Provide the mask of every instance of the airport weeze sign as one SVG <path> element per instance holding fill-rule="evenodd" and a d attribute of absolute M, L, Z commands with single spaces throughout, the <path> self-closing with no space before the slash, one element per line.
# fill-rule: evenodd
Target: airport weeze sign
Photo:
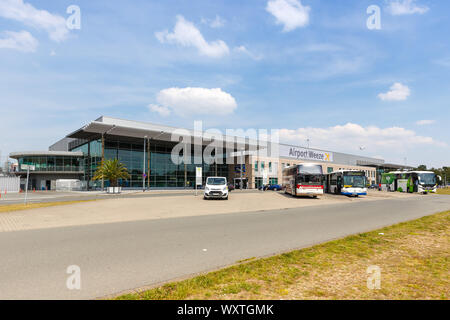
<path fill-rule="evenodd" d="M 313 150 L 311 149 L 301 148 L 283 145 L 280 145 L 279 156 L 285 158 L 290 158 L 298 160 L 318 161 L 325 162 L 333 162 L 333 153 L 329 152 Z"/>

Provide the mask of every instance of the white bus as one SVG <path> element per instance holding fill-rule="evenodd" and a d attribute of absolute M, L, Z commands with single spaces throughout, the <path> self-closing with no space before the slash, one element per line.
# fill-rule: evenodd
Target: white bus
<path fill-rule="evenodd" d="M 421 193 L 436 193 L 437 191 L 438 179 L 441 180 L 441 177 L 436 175 L 433 171 L 409 171 L 408 174 L 407 192 L 414 193 L 414 192 Z"/>
<path fill-rule="evenodd" d="M 322 167 L 320 164 L 306 163 L 289 167 L 288 167 L 283 170 L 282 187 L 285 193 L 288 193 L 294 196 L 306 196 L 317 197 L 323 195 L 324 191 L 324 187 L 323 183 L 324 179 Z"/>
<path fill-rule="evenodd" d="M 327 187 L 327 191 L 330 193 L 345 195 L 350 196 L 354 196 L 367 195 L 367 180 L 366 175 L 364 171 L 352 170 L 340 170 L 333 172 L 326 175 Z"/>
<path fill-rule="evenodd" d="M 433 171 L 395 171 L 394 172 L 384 173 L 382 176 L 382 190 L 397 191 L 401 192 L 416 193 L 437 193 L 437 188 L 438 180 L 441 180 L 441 177 L 436 175 Z"/>

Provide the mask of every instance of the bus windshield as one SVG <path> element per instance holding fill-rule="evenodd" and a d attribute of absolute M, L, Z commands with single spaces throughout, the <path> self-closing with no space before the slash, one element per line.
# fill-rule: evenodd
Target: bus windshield
<path fill-rule="evenodd" d="M 317 175 L 321 175 L 323 174 L 322 167 L 321 165 L 299 165 L 298 168 L 299 168 L 298 171 L 299 174 L 308 174 Z"/>
<path fill-rule="evenodd" d="M 428 185 L 436 185 L 436 175 L 433 173 L 423 173 L 419 174 L 419 181 L 421 184 Z"/>
<path fill-rule="evenodd" d="M 297 182 L 301 184 L 308 185 L 317 185 L 317 184 L 321 185 L 322 183 L 322 175 L 301 174 L 300 174 L 299 174 L 297 178 Z"/>
<path fill-rule="evenodd" d="M 366 184 L 366 177 L 364 176 L 358 176 L 354 175 L 356 176 L 344 176 L 344 186 L 349 186 L 357 188 L 365 188 Z"/>

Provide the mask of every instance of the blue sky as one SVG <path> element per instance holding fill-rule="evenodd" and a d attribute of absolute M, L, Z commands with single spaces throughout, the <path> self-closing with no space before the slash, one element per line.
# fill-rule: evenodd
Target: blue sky
<path fill-rule="evenodd" d="M 195 1 L 86 1 L 0 0 L 0 147 L 3 162 L 9 152 L 24 150 L 44 150 L 61 137 L 102 115 L 192 128 L 194 120 L 203 120 L 205 128 L 280 128 L 282 141 L 303 146 L 308 138 L 312 147 L 379 157 L 391 162 L 437 166 L 450 165 L 450 131 L 447 127 L 450 113 L 450 5 L 449 1 L 404 0 L 338 1 L 321 0 Z M 81 13 L 81 29 L 68 30 L 65 24 L 69 5 L 78 5 Z M 365 12 L 371 4 L 381 8 L 381 30 L 368 30 L 366 23 L 369 15 Z"/>

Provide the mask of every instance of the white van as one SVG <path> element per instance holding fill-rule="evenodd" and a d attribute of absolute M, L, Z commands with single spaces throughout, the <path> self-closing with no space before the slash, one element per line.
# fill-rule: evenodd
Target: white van
<path fill-rule="evenodd" d="M 206 183 L 204 191 L 204 199 L 223 199 L 228 200 L 228 190 L 227 179 L 224 177 L 208 177 L 206 181 Z"/>

